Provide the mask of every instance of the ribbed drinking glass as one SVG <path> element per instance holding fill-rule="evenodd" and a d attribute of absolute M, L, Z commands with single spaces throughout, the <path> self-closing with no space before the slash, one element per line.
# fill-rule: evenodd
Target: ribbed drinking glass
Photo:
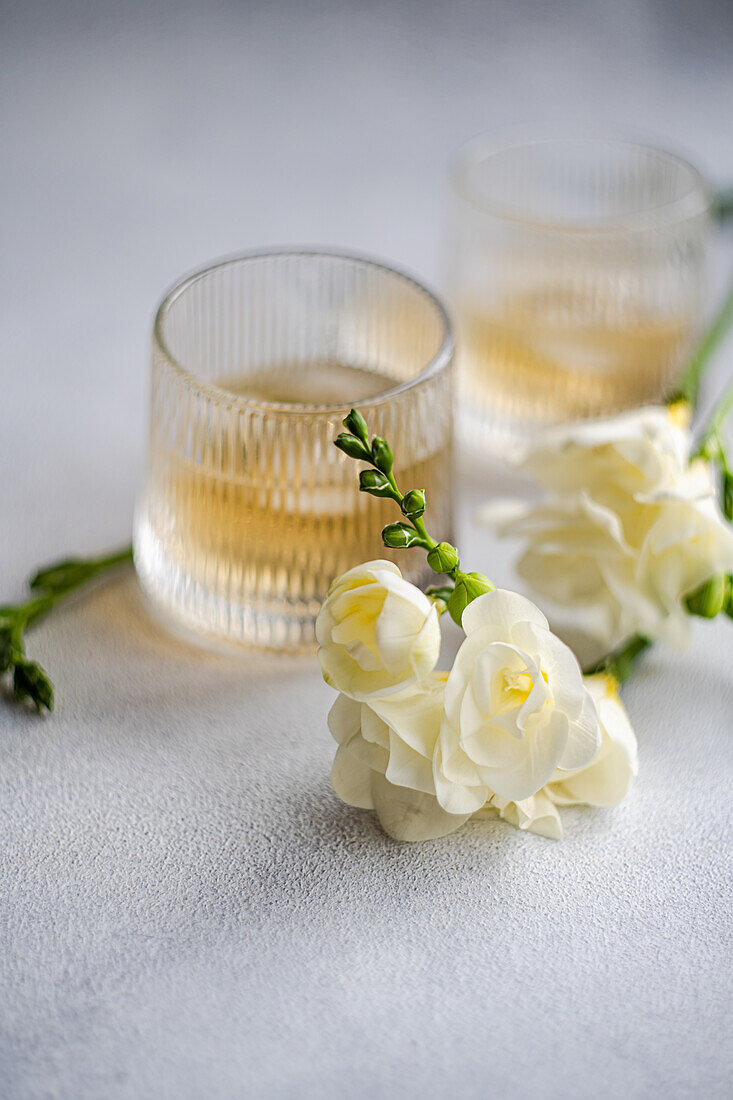
<path fill-rule="evenodd" d="M 163 299 L 154 324 L 149 465 L 135 523 L 135 563 L 144 592 L 169 621 L 197 639 L 291 649 L 313 645 L 315 616 L 333 578 L 364 559 L 393 556 L 407 577 L 418 582 L 428 575 L 423 554 L 387 551 L 381 545 L 380 527 L 397 518 L 394 503 L 359 493 L 357 465 L 332 445 L 352 404 L 364 414 L 371 431 L 394 443 L 401 488 L 425 488 L 430 502 L 431 525 L 444 539 L 451 536 L 450 462 L 452 437 L 452 333 L 440 302 L 410 277 L 362 257 L 301 250 L 246 254 L 214 264 L 184 279 Z"/>
<path fill-rule="evenodd" d="M 660 399 L 672 385 L 699 327 L 705 282 L 709 199 L 697 170 L 669 153 L 631 141 L 579 136 L 542 139 L 496 142 L 481 137 L 461 151 L 451 174 L 451 197 L 447 244 L 449 299 L 456 324 L 462 419 L 476 442 L 489 448 L 526 437 L 542 424 L 601 415 Z"/>

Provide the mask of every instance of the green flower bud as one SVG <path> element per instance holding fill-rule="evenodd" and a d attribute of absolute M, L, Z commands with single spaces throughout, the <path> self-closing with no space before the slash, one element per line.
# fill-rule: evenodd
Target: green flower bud
<path fill-rule="evenodd" d="M 730 592 L 729 578 L 724 574 L 720 573 L 715 575 L 686 597 L 685 603 L 690 613 L 694 615 L 706 618 L 714 618 L 728 603 Z"/>
<path fill-rule="evenodd" d="M 359 477 L 359 485 L 360 491 L 365 492 L 378 497 L 394 497 L 394 491 L 386 476 L 380 472 L 372 469 L 361 471 Z"/>
<path fill-rule="evenodd" d="M 55 591 L 75 587 L 93 574 L 89 563 L 78 559 L 66 559 L 49 568 L 38 571 L 29 582 L 31 590 L 45 589 Z"/>
<path fill-rule="evenodd" d="M 374 465 L 377 469 L 388 475 L 392 472 L 394 460 L 392 449 L 387 442 L 379 437 L 375 436 L 372 441 L 371 458 Z"/>
<path fill-rule="evenodd" d="M 457 567 L 459 563 L 458 553 L 455 547 L 446 542 L 440 542 L 437 546 L 433 548 L 428 552 L 427 559 L 429 565 L 437 574 L 449 573 Z"/>
<path fill-rule="evenodd" d="M 37 662 L 29 661 L 23 661 L 15 666 L 14 673 L 14 692 L 17 699 L 21 700 L 28 698 L 35 704 L 39 711 L 44 708 L 52 712 L 54 704 L 54 694 L 53 687 L 44 670 Z"/>
<path fill-rule="evenodd" d="M 448 602 L 448 610 L 455 622 L 460 626 L 463 613 L 467 605 L 481 595 L 493 590 L 495 587 L 487 577 L 477 571 L 467 574 L 459 573 L 456 579 L 454 590 Z"/>
<path fill-rule="evenodd" d="M 424 490 L 420 489 L 412 489 L 405 495 L 401 504 L 401 509 L 404 515 L 410 517 L 419 517 L 424 514 L 426 507 L 426 502 Z"/>
<path fill-rule="evenodd" d="M 357 410 L 352 408 L 343 422 L 344 426 L 368 448 L 368 430 L 366 422 L 362 416 Z"/>
<path fill-rule="evenodd" d="M 334 445 L 340 450 L 350 457 L 357 460 L 364 459 L 369 460 L 370 456 L 369 452 L 359 439 L 352 435 L 344 433 L 340 433 L 334 441 Z"/>
<path fill-rule="evenodd" d="M 423 541 L 420 535 L 411 527 L 405 523 L 397 522 L 387 525 L 382 532 L 382 537 L 384 545 L 389 548 L 396 549 L 408 548 L 417 545 L 423 545 Z"/>

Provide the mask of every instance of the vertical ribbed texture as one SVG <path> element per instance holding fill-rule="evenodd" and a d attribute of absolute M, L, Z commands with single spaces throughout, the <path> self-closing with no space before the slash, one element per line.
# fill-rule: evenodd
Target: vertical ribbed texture
<path fill-rule="evenodd" d="M 333 578 L 364 559 L 390 556 L 413 581 L 427 577 L 424 553 L 388 553 L 381 544 L 380 527 L 399 517 L 395 505 L 358 493 L 358 466 L 332 445 L 351 403 L 359 406 L 373 431 L 394 443 L 402 488 L 423 487 L 429 495 L 431 528 L 442 538 L 452 537 L 449 480 L 452 427 L 451 360 L 444 315 L 431 296 L 407 278 L 368 262 L 329 255 L 284 253 L 234 259 L 187 281 L 163 305 L 153 346 L 150 458 L 148 481 L 136 517 L 135 552 L 140 581 L 153 602 L 180 625 L 216 639 L 259 646 L 297 648 L 313 644 L 313 620 Z M 229 383 L 246 398 L 249 378 L 258 398 L 272 376 L 277 392 L 258 403 L 215 388 Z M 410 383 L 401 393 L 378 395 L 402 383 Z M 280 408 L 291 391 L 300 403 Z M 440 362 L 417 378 L 442 351 Z"/>
<path fill-rule="evenodd" d="M 655 149 L 622 141 L 568 139 L 531 142 L 489 151 L 476 145 L 456 171 L 448 241 L 452 303 L 457 326 L 462 414 L 466 428 L 480 445 L 502 447 L 511 439 L 526 439 L 542 424 L 609 414 L 660 399 L 671 389 L 699 326 L 704 288 L 708 223 L 707 199 L 697 174 L 687 164 Z"/>

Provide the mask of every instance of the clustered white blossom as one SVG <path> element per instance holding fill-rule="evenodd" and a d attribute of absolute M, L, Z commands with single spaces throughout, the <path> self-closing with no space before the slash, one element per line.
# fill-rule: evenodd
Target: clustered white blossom
<path fill-rule="evenodd" d="M 606 652 L 635 634 L 681 647 L 688 639 L 689 617 L 684 599 L 715 575 L 733 573 L 733 533 L 717 506 L 712 472 L 707 462 L 691 458 L 692 438 L 679 408 L 649 407 L 612 417 L 549 429 L 526 451 L 518 464 L 547 491 L 541 501 L 518 506 L 496 524 L 500 533 L 527 541 L 517 565 L 519 573 L 541 597 L 578 612 L 584 629 Z M 485 514 L 490 521 L 498 514 L 490 505 Z"/>
<path fill-rule="evenodd" d="M 441 836 L 458 829 L 471 815 L 497 814 L 518 827 L 554 837 L 563 835 L 557 806 L 576 804 L 611 805 L 622 800 L 637 769 L 636 741 L 612 679 L 603 675 L 584 678 L 572 652 L 550 632 L 546 618 L 528 599 L 500 589 L 477 596 L 463 612 L 462 623 L 466 636 L 450 672 L 435 671 L 440 649 L 440 629 L 435 603 L 403 578 L 397 567 L 385 561 L 372 561 L 351 570 L 335 581 L 317 619 L 319 657 L 326 681 L 340 693 L 329 714 L 329 727 L 338 745 L 332 773 L 333 789 L 349 805 L 375 810 L 385 831 L 397 839 L 415 841 Z"/>

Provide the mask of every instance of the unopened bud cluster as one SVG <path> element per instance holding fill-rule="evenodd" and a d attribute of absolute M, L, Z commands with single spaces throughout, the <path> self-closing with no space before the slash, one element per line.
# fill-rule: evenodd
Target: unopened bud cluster
<path fill-rule="evenodd" d="M 460 560 L 456 547 L 445 541 L 437 541 L 428 534 L 423 518 L 427 507 L 425 489 L 413 488 L 402 494 L 398 487 L 393 473 L 394 457 L 391 446 L 383 439 L 375 435 L 370 441 L 366 422 L 357 410 L 352 409 L 343 422 L 347 432 L 339 434 L 335 441 L 336 447 L 351 458 L 369 463 L 371 468 L 362 470 L 359 475 L 359 487 L 361 491 L 376 497 L 391 498 L 399 505 L 403 518 L 384 527 L 382 537 L 384 545 L 391 549 L 423 548 L 426 552 L 428 564 L 435 573 L 449 577 L 452 583 L 429 589 L 428 594 L 445 605 L 454 620 L 460 625 L 464 608 L 480 595 L 493 590 L 494 586 L 482 573 L 463 573 L 460 569 Z"/>

